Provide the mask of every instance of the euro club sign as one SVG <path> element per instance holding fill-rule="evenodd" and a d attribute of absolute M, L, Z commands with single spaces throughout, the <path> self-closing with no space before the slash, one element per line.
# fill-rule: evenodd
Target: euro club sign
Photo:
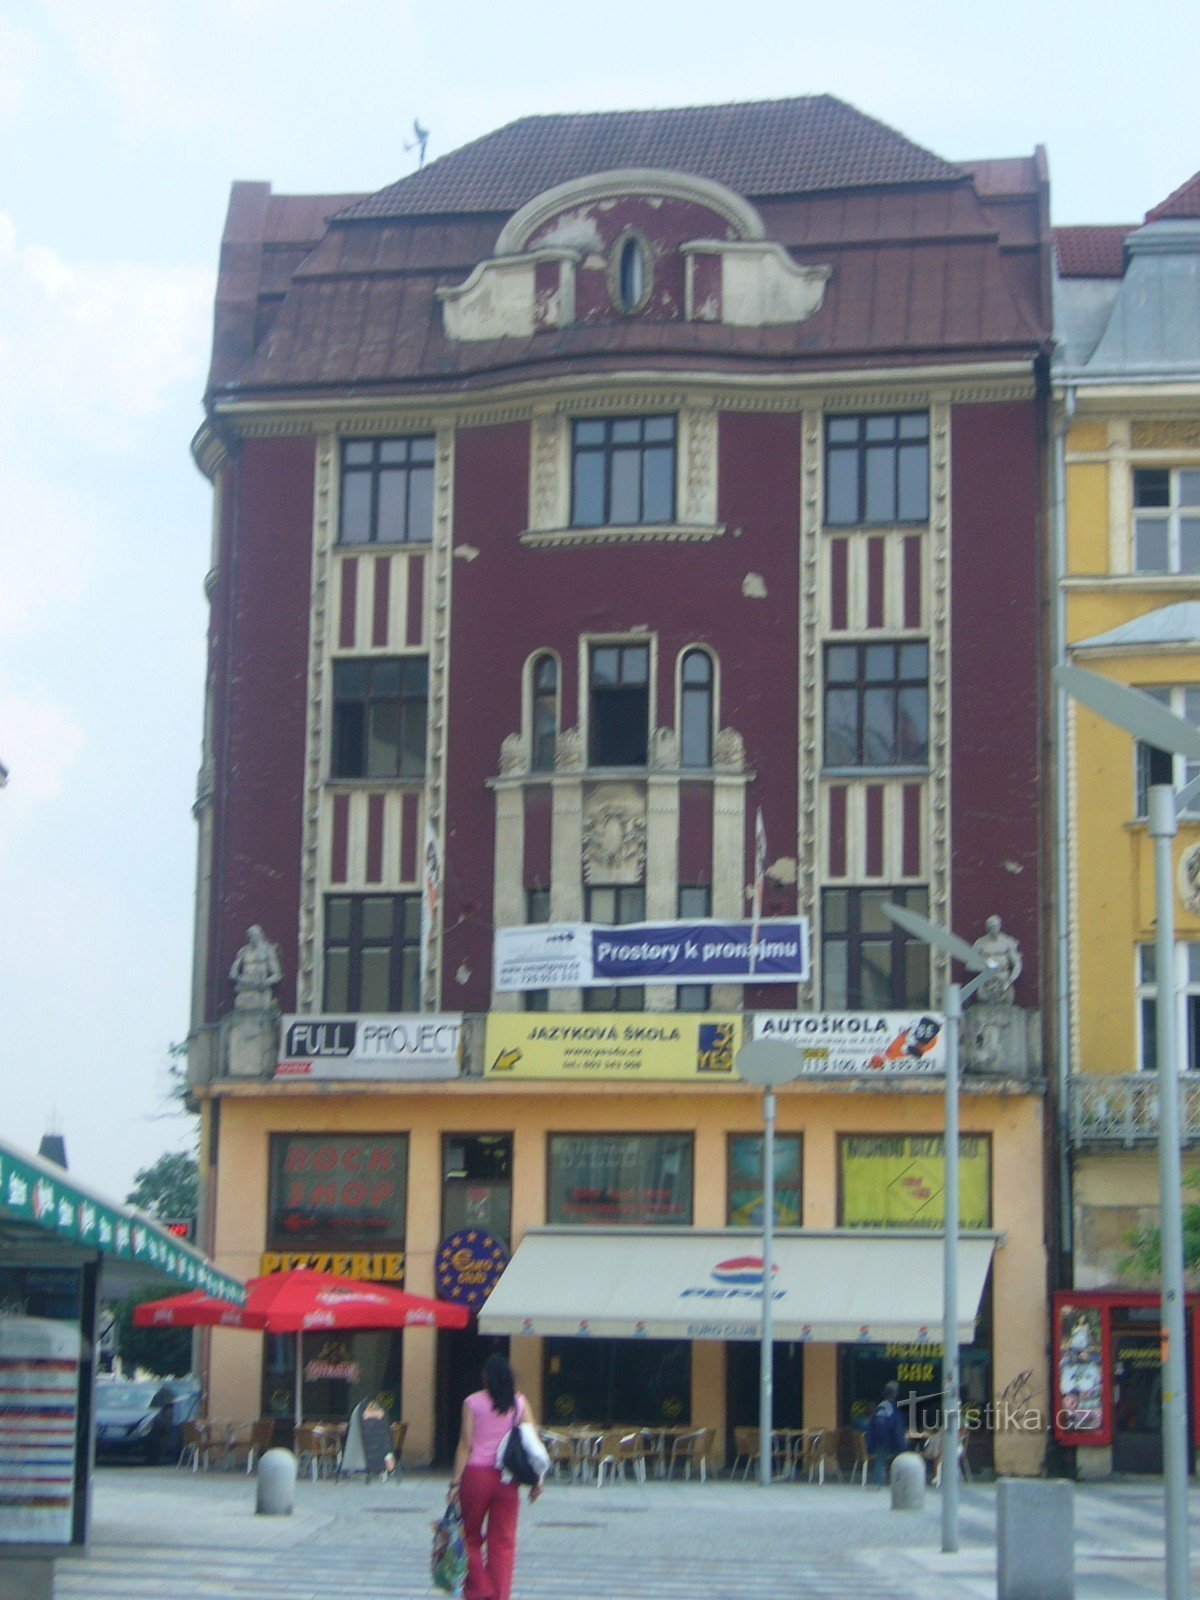
<path fill-rule="evenodd" d="M 796 983 L 809 981 L 809 932 L 806 918 L 763 919 L 755 939 L 753 923 L 708 921 L 628 924 L 617 927 L 582 924 L 544 924 L 498 929 L 495 938 L 495 987 L 500 993 L 549 988 L 694 983 Z"/>

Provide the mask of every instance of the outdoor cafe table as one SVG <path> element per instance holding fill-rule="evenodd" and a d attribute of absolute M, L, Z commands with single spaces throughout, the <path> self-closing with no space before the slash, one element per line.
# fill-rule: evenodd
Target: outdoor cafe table
<path fill-rule="evenodd" d="M 698 1431 L 693 1425 L 659 1425 L 640 1429 L 647 1453 L 653 1462 L 655 1477 L 665 1478 L 669 1469 L 671 1448 L 674 1439 Z"/>

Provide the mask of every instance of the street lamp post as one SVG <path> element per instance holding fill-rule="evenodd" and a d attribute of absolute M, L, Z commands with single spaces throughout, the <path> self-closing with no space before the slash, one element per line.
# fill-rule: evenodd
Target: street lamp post
<path fill-rule="evenodd" d="M 1148 800 L 1149 833 L 1154 842 L 1157 1053 L 1161 1270 L 1161 1325 L 1164 1347 L 1161 1409 L 1164 1470 L 1166 1600 L 1187 1600 L 1190 1590 L 1187 1515 L 1187 1445 L 1181 1172 L 1174 951 L 1174 893 L 1171 855 L 1178 813 L 1199 787 L 1194 780 L 1178 793 L 1169 785 L 1151 785 Z M 1145 743 L 1193 761 L 1200 760 L 1200 731 L 1147 695 L 1080 668 L 1056 667 L 1053 675 L 1058 687 L 1107 721 Z"/>
<path fill-rule="evenodd" d="M 760 1379 L 759 1432 L 760 1446 L 759 1483 L 766 1488 L 771 1484 L 773 1415 L 773 1313 L 772 1286 L 775 1207 L 775 1186 L 774 1179 L 775 1087 L 801 1076 L 802 1060 L 795 1048 L 778 1041 L 767 1040 L 747 1043 L 736 1053 L 735 1064 L 741 1078 L 763 1089 L 763 1241 L 762 1245 L 763 1285 L 760 1330 Z"/>
<path fill-rule="evenodd" d="M 959 1549 L 958 1520 L 958 1443 L 960 1408 L 958 1280 L 959 1198 L 959 1051 L 962 1005 L 993 968 L 970 943 L 904 907 L 888 903 L 882 908 L 890 920 L 923 942 L 964 965 L 978 975 L 965 985 L 947 982 L 942 1000 L 946 1021 L 946 1058 L 944 1130 L 943 1329 L 941 1476 L 942 1551 L 950 1555 Z"/>

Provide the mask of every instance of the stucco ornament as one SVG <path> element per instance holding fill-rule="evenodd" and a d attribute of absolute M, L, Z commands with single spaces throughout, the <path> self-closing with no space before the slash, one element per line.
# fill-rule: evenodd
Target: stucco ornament
<path fill-rule="evenodd" d="M 730 771 L 740 772 L 745 770 L 745 757 L 744 742 L 740 733 L 730 727 L 719 730 L 714 740 L 713 757 L 714 768 Z"/>
<path fill-rule="evenodd" d="M 230 971 L 230 977 L 236 987 L 235 1007 L 240 1010 L 268 1010 L 273 1002 L 273 988 L 282 978 L 282 969 L 277 947 L 267 939 L 260 925 L 253 925 L 248 929 L 247 942 L 238 952 Z"/>
<path fill-rule="evenodd" d="M 1177 889 L 1181 903 L 1186 910 L 1195 915 L 1200 914 L 1200 844 L 1190 846 L 1184 850 L 1180 857 L 1177 868 Z"/>
<path fill-rule="evenodd" d="M 680 752 L 678 736 L 673 728 L 656 728 L 652 735 L 648 764 L 652 770 L 669 771 L 678 769 L 680 764 Z"/>
<path fill-rule="evenodd" d="M 502 741 L 500 749 L 499 768 L 500 776 L 509 776 L 524 772 L 528 765 L 527 754 L 524 741 L 519 734 L 513 733 L 506 736 Z"/>
<path fill-rule="evenodd" d="M 979 1000 L 985 1004 L 1012 1004 L 1014 987 L 1023 965 L 1017 941 L 1010 935 L 1003 933 L 1000 916 L 992 915 L 986 919 L 984 934 L 974 941 L 974 949 L 986 962 L 991 971 L 983 979 L 976 992 Z"/>
<path fill-rule="evenodd" d="M 578 728 L 568 728 L 560 730 L 557 738 L 555 756 L 555 769 L 564 772 L 578 772 L 583 770 L 584 762 L 584 752 L 582 734 Z"/>
<path fill-rule="evenodd" d="M 583 868 L 585 882 L 605 884 L 637 884 L 643 880 L 646 851 L 646 823 L 641 796 L 631 791 L 617 791 L 595 796 L 588 805 L 583 824 Z"/>

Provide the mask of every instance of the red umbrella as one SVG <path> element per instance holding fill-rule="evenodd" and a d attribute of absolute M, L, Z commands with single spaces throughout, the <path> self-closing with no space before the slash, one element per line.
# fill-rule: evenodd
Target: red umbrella
<path fill-rule="evenodd" d="M 134 1311 L 134 1325 L 143 1328 L 218 1326 L 264 1330 L 268 1324 L 264 1314 L 197 1290 L 159 1300 L 139 1304 Z"/>
<path fill-rule="evenodd" d="M 223 1326 L 296 1334 L 295 1424 L 301 1423 L 302 1337 L 304 1331 L 390 1329 L 414 1326 L 464 1328 L 471 1318 L 466 1307 L 415 1295 L 380 1284 L 361 1282 L 300 1268 L 248 1280 L 246 1305 L 240 1307 L 196 1291 L 145 1304 L 134 1311 L 136 1326 Z"/>

